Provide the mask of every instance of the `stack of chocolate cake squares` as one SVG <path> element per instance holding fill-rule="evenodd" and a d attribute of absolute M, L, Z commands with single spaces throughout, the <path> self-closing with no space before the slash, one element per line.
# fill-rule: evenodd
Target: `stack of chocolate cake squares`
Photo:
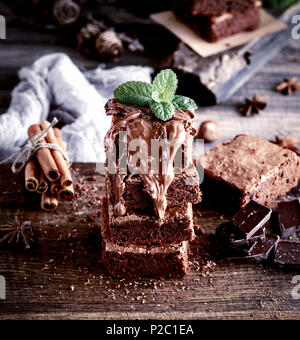
<path fill-rule="evenodd" d="M 185 22 L 201 35 L 202 37 L 211 42 L 215 42 L 221 39 L 246 30 L 254 30 L 259 26 L 260 20 L 260 9 L 262 5 L 262 1 L 252 0 L 188 0 L 184 1 L 180 0 L 173 0 L 173 10 L 177 17 Z"/>
<path fill-rule="evenodd" d="M 190 111 L 176 110 L 173 118 L 167 121 L 162 121 L 156 118 L 149 107 L 137 106 L 121 103 L 115 98 L 108 101 L 106 105 L 106 114 L 112 116 L 112 125 L 106 136 L 105 141 L 107 163 L 112 162 L 116 154 L 116 161 L 109 167 L 115 169 L 114 173 L 108 173 L 106 177 L 106 196 L 103 201 L 101 230 L 103 243 L 102 254 L 103 262 L 110 274 L 116 277 L 180 277 L 186 274 L 188 270 L 188 255 L 189 243 L 194 237 L 193 211 L 192 204 L 198 203 L 201 199 L 198 174 L 192 160 L 192 148 L 193 138 L 196 132 L 193 126 L 194 118 L 194 113 Z M 161 149 L 158 153 L 158 159 L 154 160 L 153 153 L 153 140 L 165 143 L 172 146 L 168 155 Z M 147 158 L 134 163 L 134 156 L 137 150 Z M 149 165 L 149 169 L 145 171 L 137 171 L 137 166 Z M 124 142 L 124 136 L 126 136 L 126 147 L 120 150 L 120 144 Z M 126 168 L 120 166 L 126 155 L 127 163 Z M 174 161 L 181 158 L 181 167 Z M 158 171 L 154 172 L 152 167 L 156 163 Z M 136 141 L 140 143 L 138 148 L 133 146 Z"/>

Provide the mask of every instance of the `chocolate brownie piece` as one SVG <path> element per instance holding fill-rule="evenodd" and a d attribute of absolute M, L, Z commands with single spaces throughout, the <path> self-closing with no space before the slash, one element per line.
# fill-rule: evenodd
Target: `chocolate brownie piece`
<path fill-rule="evenodd" d="M 180 12 L 185 13 L 186 16 L 217 16 L 227 12 L 239 11 L 242 12 L 254 7 L 254 5 L 259 1 L 255 0 L 184 0 L 186 1 L 178 0 L 173 0 L 173 4 L 172 7 L 175 12 Z"/>
<path fill-rule="evenodd" d="M 238 135 L 232 141 L 217 145 L 202 156 L 201 161 L 204 171 L 204 181 L 201 187 L 205 199 L 215 203 L 219 207 L 230 208 L 231 212 L 235 212 L 239 207 L 243 207 L 251 200 L 263 205 L 270 207 L 272 202 L 278 197 L 286 193 L 294 187 L 297 186 L 300 175 L 300 161 L 295 152 L 290 151 L 263 139 L 247 135 Z"/>
<path fill-rule="evenodd" d="M 174 179 L 168 189 L 166 196 L 168 206 L 173 206 L 185 204 L 189 202 L 193 204 L 199 203 L 201 200 L 201 193 L 199 185 L 199 177 L 194 165 L 191 165 L 184 169 L 182 173 L 176 174 Z M 140 175 L 129 175 L 124 180 L 125 187 L 123 197 L 125 204 L 126 214 L 131 214 L 135 212 L 139 212 L 150 211 L 152 215 L 154 212 L 153 201 L 149 193 L 145 190 L 144 183 Z M 115 204 L 115 195 L 116 177 L 113 175 L 107 175 L 110 182 L 110 191 L 111 201 Z"/>
<path fill-rule="evenodd" d="M 255 7 L 248 10 L 244 12 L 226 13 L 220 16 L 206 17 L 196 16 L 191 19 L 190 24 L 202 37 L 211 42 L 215 42 L 221 39 L 243 31 L 248 31 L 255 30 L 259 26 L 260 20 L 260 9 Z"/>
<path fill-rule="evenodd" d="M 189 245 L 187 241 L 178 244 L 174 243 L 164 246 L 159 245 L 150 247 L 145 245 L 130 244 L 123 246 L 112 243 L 108 235 L 108 230 L 109 220 L 107 210 L 105 207 L 105 199 L 103 203 L 101 231 L 102 235 L 102 260 L 104 265 L 112 276 L 124 278 L 127 277 L 156 277 L 160 278 L 173 277 L 183 277 L 188 271 L 188 251 Z"/>
<path fill-rule="evenodd" d="M 180 243 L 183 241 L 189 241 L 194 238 L 193 217 L 192 204 L 190 203 L 184 204 L 180 206 L 170 207 L 167 208 L 163 222 L 152 212 L 137 213 L 128 214 L 124 216 L 114 216 L 114 205 L 111 203 L 109 191 L 107 191 L 108 195 L 108 202 L 107 206 L 108 214 L 108 234 L 109 238 L 113 243 L 120 244 L 144 244 L 148 245 L 157 244 Z"/>
<path fill-rule="evenodd" d="M 176 13 L 179 19 L 183 20 L 205 39 L 211 42 L 215 42 L 221 39 L 243 31 L 252 30 L 256 29 L 259 25 L 260 21 L 260 7 L 255 7 L 250 8 L 245 11 L 239 12 L 225 13 L 218 16 L 195 16 L 185 17 L 182 12 Z"/>
<path fill-rule="evenodd" d="M 175 191 L 174 185 L 168 196 L 170 187 L 174 181 L 180 180 L 180 176 L 175 179 L 177 174 L 182 174 L 193 165 L 192 153 L 193 143 L 193 138 L 197 132 L 194 126 L 195 120 L 195 113 L 189 110 L 176 109 L 173 118 L 167 121 L 159 120 L 153 113 L 150 107 L 146 107 L 124 104 L 113 98 L 105 106 L 106 114 L 112 116 L 112 125 L 105 137 L 105 146 L 107 158 L 108 168 L 113 169 L 108 177 L 113 178 L 112 184 L 114 209 L 117 216 L 126 216 L 127 212 L 126 205 L 132 208 L 136 200 L 143 201 L 142 190 L 151 196 L 153 210 L 162 221 L 169 201 L 181 203 L 186 200 L 180 191 L 176 190 L 177 197 L 172 197 Z M 140 184 L 140 196 L 132 197 L 133 187 L 137 188 Z M 194 178 L 197 182 L 197 176 L 194 171 Z M 194 190 L 198 190 L 195 184 Z"/>

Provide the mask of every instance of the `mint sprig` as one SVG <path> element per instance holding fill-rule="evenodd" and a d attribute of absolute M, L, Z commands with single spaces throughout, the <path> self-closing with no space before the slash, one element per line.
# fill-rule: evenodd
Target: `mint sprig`
<path fill-rule="evenodd" d="M 141 106 L 145 106 L 149 105 L 151 98 L 151 85 L 145 82 L 135 81 L 131 81 L 124 83 L 117 88 L 116 88 L 114 92 L 114 96 L 121 102 L 127 104 L 129 104 Z"/>
<path fill-rule="evenodd" d="M 172 102 L 161 102 L 159 103 L 153 100 L 153 101 L 150 102 L 150 107 L 155 116 L 164 121 L 170 120 L 173 116 L 175 111 L 175 108 Z"/>
<path fill-rule="evenodd" d="M 189 110 L 193 110 L 197 108 L 196 103 L 190 98 L 183 96 L 175 95 L 178 84 L 178 80 L 176 75 L 171 69 L 164 69 L 154 79 L 152 85 L 144 82 L 136 81 L 132 81 L 124 83 L 115 89 L 114 96 L 122 103 L 141 106 L 149 106 L 156 117 L 164 121 L 170 120 L 173 116 L 175 112 L 175 109 Z"/>
<path fill-rule="evenodd" d="M 151 95 L 152 99 L 159 103 L 164 102 L 172 102 L 173 99 L 177 89 L 178 83 L 177 77 L 175 73 L 171 70 L 170 69 L 166 69 L 164 70 L 163 70 L 157 75 L 153 81 L 151 89 Z"/>

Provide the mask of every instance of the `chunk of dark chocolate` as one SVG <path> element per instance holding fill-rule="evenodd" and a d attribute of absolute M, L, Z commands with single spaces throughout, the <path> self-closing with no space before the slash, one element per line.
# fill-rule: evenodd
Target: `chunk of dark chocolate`
<path fill-rule="evenodd" d="M 278 243 L 277 248 L 274 259 L 274 263 L 278 265 L 283 268 L 286 268 L 294 270 L 300 270 L 300 242 L 294 241 L 284 240 L 280 240 Z"/>
<path fill-rule="evenodd" d="M 233 223 L 231 222 L 226 222 L 221 224 L 217 227 L 215 232 L 216 236 L 218 239 L 231 244 L 235 246 L 240 246 L 252 244 L 256 241 L 259 240 L 263 239 L 265 235 L 265 230 L 264 228 L 260 228 L 251 238 L 247 239 L 245 239 L 245 233 L 238 227 Z"/>
<path fill-rule="evenodd" d="M 279 240 L 279 236 L 277 235 L 271 234 L 267 234 L 263 240 L 256 241 L 250 249 L 246 258 L 246 259 L 253 260 L 256 262 L 261 262 L 266 261 L 269 259 L 273 252 L 276 247 Z"/>
<path fill-rule="evenodd" d="M 298 199 L 295 200 L 286 202 L 279 202 L 278 205 L 278 216 L 280 229 L 282 238 L 286 238 L 294 234 L 299 230 L 300 230 L 300 204 Z"/>
<path fill-rule="evenodd" d="M 261 205 L 251 200 L 245 207 L 240 210 L 233 216 L 232 220 L 235 225 L 239 227 L 244 234 L 244 238 L 248 240 L 270 219 L 271 213 L 271 209 Z"/>

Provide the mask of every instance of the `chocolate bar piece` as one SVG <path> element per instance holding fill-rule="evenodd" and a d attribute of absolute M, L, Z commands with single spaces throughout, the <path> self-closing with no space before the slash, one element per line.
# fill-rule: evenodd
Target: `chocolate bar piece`
<path fill-rule="evenodd" d="M 204 154 L 200 159 L 205 174 L 204 181 L 201 187 L 204 194 L 203 197 L 221 207 L 231 212 L 237 211 L 239 207 L 243 207 L 252 200 L 262 205 L 269 207 L 276 198 L 286 193 L 298 184 L 300 173 L 300 161 L 295 152 L 290 151 L 263 139 L 247 135 L 238 135 L 232 141 L 223 143 L 216 146 Z"/>
<path fill-rule="evenodd" d="M 104 209 L 102 209 L 102 222 L 101 226 L 102 240 L 102 260 L 104 265 L 112 276 L 125 278 L 126 277 L 156 277 L 160 278 L 173 277 L 183 277 L 188 271 L 188 251 L 189 245 L 186 241 L 178 244 L 174 243 L 165 246 L 159 245 L 150 247 L 145 245 L 128 244 L 124 246 L 117 245 L 110 240 L 108 234 L 108 216 L 104 201 Z"/>
<path fill-rule="evenodd" d="M 281 233 L 281 238 L 286 238 L 294 234 L 299 230 L 300 230 L 300 204 L 298 199 L 295 200 L 287 202 L 279 202 L 278 205 L 278 213 L 279 225 Z"/>
<path fill-rule="evenodd" d="M 250 201 L 247 205 L 236 213 L 232 218 L 233 223 L 241 230 L 244 235 L 244 238 L 247 239 L 251 238 L 271 217 L 272 210 L 253 201 Z"/>
<path fill-rule="evenodd" d="M 215 233 L 218 239 L 222 240 L 235 246 L 243 246 L 247 245 L 252 244 L 256 241 L 261 240 L 265 237 L 265 228 L 261 228 L 256 231 L 250 238 L 246 239 L 245 236 L 244 232 L 233 223 L 231 222 L 227 222 L 220 224 L 216 229 Z"/>
<path fill-rule="evenodd" d="M 115 216 L 114 211 L 114 206 L 111 202 L 109 193 L 110 191 L 108 188 L 108 203 L 107 207 L 108 213 L 108 231 L 109 239 L 114 243 L 122 245 L 127 244 L 139 244 L 150 245 L 157 244 L 180 243 L 183 241 L 189 241 L 194 239 L 193 217 L 192 204 L 190 203 L 184 204 L 180 206 L 167 207 L 163 221 L 160 221 L 154 213 L 138 213 L 128 214 L 124 216 Z"/>
<path fill-rule="evenodd" d="M 167 206 L 175 206 L 185 204 L 189 202 L 195 204 L 201 201 L 201 194 L 199 184 L 199 177 L 194 165 L 190 165 L 179 174 L 176 174 L 166 194 L 167 202 Z M 125 187 L 123 195 L 124 203 L 127 214 L 132 214 L 136 212 L 147 212 L 154 213 L 153 201 L 149 194 L 145 189 L 144 183 L 140 175 L 135 175 L 131 176 L 127 176 L 124 180 Z M 115 204 L 115 190 L 116 182 L 115 184 L 116 177 L 113 175 L 109 175 L 110 185 L 110 191 L 111 201 Z"/>
<path fill-rule="evenodd" d="M 255 0 L 208 0 L 210 1 L 202 0 L 184 0 L 186 1 L 178 0 L 173 0 L 173 9 L 179 12 L 183 12 L 187 16 L 206 16 L 219 15 L 227 12 L 240 11 L 244 11 L 248 9 L 253 7 L 257 1 Z"/>
<path fill-rule="evenodd" d="M 259 263 L 262 262 L 269 260 L 272 255 L 273 252 L 276 247 L 279 240 L 279 236 L 277 235 L 271 234 L 267 234 L 264 239 L 255 242 L 248 252 L 248 256 L 244 259 L 254 261 Z"/>
<path fill-rule="evenodd" d="M 185 13 L 180 11 L 174 11 L 178 18 L 184 21 L 189 25 L 198 33 L 204 38 L 210 42 L 215 42 L 221 39 L 243 31 L 256 29 L 259 25 L 260 21 L 260 6 L 254 6 L 244 11 L 235 12 L 231 12 L 224 13 L 220 15 L 210 16 L 193 16 L 185 17 Z"/>
<path fill-rule="evenodd" d="M 300 270 L 300 242 L 285 240 L 280 240 L 278 243 L 277 248 L 274 259 L 274 263 L 280 266 L 280 267 L 295 270 Z"/>

